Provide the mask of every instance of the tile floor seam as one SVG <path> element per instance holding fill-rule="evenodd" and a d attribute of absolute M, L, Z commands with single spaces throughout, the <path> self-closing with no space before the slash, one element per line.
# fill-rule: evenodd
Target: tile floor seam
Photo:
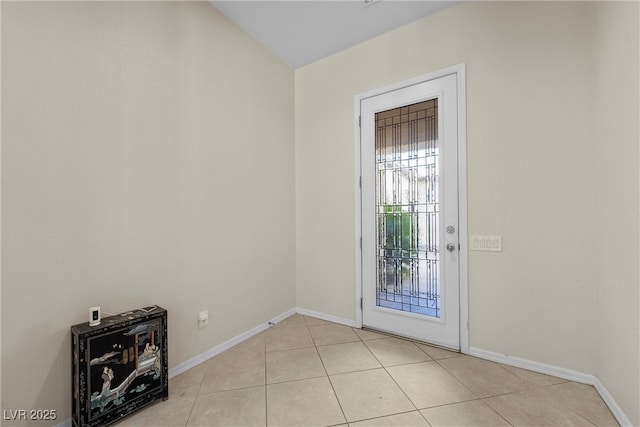
<path fill-rule="evenodd" d="M 412 343 L 418 350 L 428 358 L 426 361 L 434 361 L 436 360 L 432 357 L 425 351 L 417 345 L 415 341 L 410 340 L 406 340 L 399 337 L 389 337 L 392 338 L 397 338 L 402 340 L 408 342 Z M 403 363 L 402 363 L 392 366 L 400 366 L 412 364 L 426 362 L 424 361 L 426 360 L 421 360 L 419 361 Z M 373 353 L 373 351 L 365 342 L 365 344 L 369 350 Z"/>
<path fill-rule="evenodd" d="M 223 393 L 234 391 L 244 390 L 256 388 L 261 387 L 266 387 L 266 384 L 259 384 L 255 385 L 243 386 L 241 387 L 224 389 L 207 392 L 202 392 L 198 394 L 198 396 L 207 395 L 209 395 Z"/>
<path fill-rule="evenodd" d="M 427 420 L 422 412 L 418 408 L 415 403 L 411 399 L 407 393 L 400 385 L 387 369 L 377 356 L 358 334 L 356 334 L 360 339 L 364 345 L 369 351 L 377 361 L 394 383 L 400 390 L 404 396 L 411 404 L 420 415 L 427 423 L 427 424 L 431 425 L 431 423 Z M 419 351 L 426 354 L 421 348 L 414 344 Z M 427 357 L 431 358 L 432 357 L 427 354 Z M 410 412 L 414 412 L 412 411 L 407 411 L 402 413 Z M 420 363 L 419 361 L 415 363 Z M 382 418 L 381 416 L 377 418 Z M 374 417 L 370 419 L 375 419 Z"/>
<path fill-rule="evenodd" d="M 400 390 L 408 401 L 413 405 L 416 411 L 418 411 L 428 424 L 431 424 L 424 417 L 424 416 L 417 407 L 413 400 L 409 397 L 407 393 L 400 385 L 387 369 L 377 357 L 373 351 L 365 344 L 365 345 L 373 355 L 374 357 L 382 367 L 386 373 L 396 385 Z M 413 412 L 411 411 L 406 411 L 409 412 Z"/>
<path fill-rule="evenodd" d="M 480 400 L 488 407 L 499 416 L 512 426 L 515 426 L 515 424 L 508 420 L 506 416 L 505 416 L 501 413 L 495 408 L 487 402 L 484 401 L 493 397 L 489 397 L 487 398 L 481 398 Z M 504 396 L 510 394 L 515 394 L 513 393 L 508 393 L 500 396 Z"/>
<path fill-rule="evenodd" d="M 565 381 L 565 382 L 553 384 L 543 385 L 524 390 L 520 390 L 508 393 L 492 396 L 488 396 L 483 399 L 489 399 L 503 396 L 521 394 L 537 389 L 551 389 L 560 384 L 571 383 L 571 381 Z M 555 402 L 555 405 L 559 408 L 572 413 L 577 416 L 585 420 L 590 424 L 596 426 L 598 425 L 580 413 L 569 406 L 561 402 Z M 487 402 L 487 406 L 492 408 Z"/>
<path fill-rule="evenodd" d="M 419 411 L 431 409 L 457 405 L 457 404 L 467 402 L 481 401 L 484 399 L 477 397 L 474 399 L 470 399 L 461 401 L 457 401 L 439 404 L 419 409 L 418 408 Z"/>
<path fill-rule="evenodd" d="M 475 397 L 476 398 L 469 399 L 465 399 L 442 404 L 437 404 L 432 406 L 422 407 L 418 407 L 418 411 L 428 410 L 430 409 L 454 405 L 462 403 L 470 402 L 482 400 L 483 399 L 474 395 Z"/>
<path fill-rule="evenodd" d="M 268 376 L 267 369 L 267 331 L 276 325 L 270 322 L 269 323 L 269 327 L 264 332 L 264 362 L 265 366 L 264 373 L 264 380 L 265 384 L 264 397 L 265 423 L 265 427 L 268 427 L 268 418 L 269 414 L 268 407 L 267 374 Z"/>
<path fill-rule="evenodd" d="M 486 402 L 485 403 L 485 398 L 478 398 L 477 400 L 481 402 L 494 413 L 502 419 L 507 423 L 512 426 L 514 426 L 514 424 L 512 423 L 501 414 L 494 408 Z M 506 393 L 509 394 L 514 394 L 512 393 Z"/>
<path fill-rule="evenodd" d="M 457 382 L 471 393 L 481 399 L 484 397 L 480 396 L 479 396 L 474 392 L 460 379 L 455 375 L 439 362 L 439 360 L 434 360 L 437 364 L 456 380 Z M 449 360 L 447 359 L 440 359 L 443 360 Z"/>
<path fill-rule="evenodd" d="M 512 423 L 495 408 L 487 402 L 483 401 L 500 397 L 512 395 L 521 394 L 525 392 L 531 391 L 534 389 L 529 389 L 525 390 L 521 390 L 492 396 L 482 397 L 481 399 L 484 403 L 495 412 L 513 426 L 514 424 Z M 578 412 L 563 404 L 559 402 L 556 402 L 556 407 L 561 408 L 565 411 L 569 412 L 578 417 L 583 419 L 589 424 L 596 426 L 598 425 L 596 424 Z M 554 387 L 553 386 L 557 384 L 550 385 L 546 385 L 533 388 L 537 388 L 541 389 Z"/>
<path fill-rule="evenodd" d="M 205 367 L 203 372 L 202 377 L 199 382 L 198 389 L 196 393 L 188 415 L 185 422 L 184 427 L 188 427 L 189 421 L 190 420 L 197 401 L 199 397 L 206 374 L 206 367 Z M 207 362 L 202 362 L 205 363 Z"/>
<path fill-rule="evenodd" d="M 315 376 L 311 376 L 303 378 L 299 378 L 290 380 L 274 382 L 268 383 L 264 385 L 268 386 L 271 386 L 285 384 L 292 383 L 313 379 L 328 377 L 327 375 L 313 375 Z"/>
<path fill-rule="evenodd" d="M 384 336 L 365 339 L 364 340 L 361 336 L 356 333 L 356 334 L 364 344 L 365 341 L 372 341 L 389 338 L 393 336 L 387 335 L 381 332 L 369 329 L 363 329 L 365 328 L 359 330 L 363 331 L 372 332 L 374 333 L 383 335 Z M 354 328 L 352 329 L 356 329 L 358 328 Z"/>
<path fill-rule="evenodd" d="M 425 421 L 430 427 L 431 425 L 431 424 L 426 417 L 419 408 L 417 411 L 420 415 Z"/>
<path fill-rule="evenodd" d="M 320 359 L 322 365 L 327 379 L 328 380 L 334 395 L 342 414 L 344 420 L 348 426 L 348 421 L 342 404 L 335 389 L 333 382 L 331 381 L 331 377 L 328 373 L 325 363 L 318 349 L 317 344 L 315 347 L 317 354 Z M 336 425 L 341 425 L 340 423 Z"/>
<path fill-rule="evenodd" d="M 372 368 L 361 369 L 352 371 L 342 372 L 337 373 L 328 375 L 328 377 L 335 377 L 347 375 L 352 374 L 359 372 L 368 372 L 377 370 L 381 369 L 385 369 L 384 368 L 381 364 L 381 366 Z"/>
<path fill-rule="evenodd" d="M 502 363 L 496 362 L 490 362 L 493 363 L 511 375 L 525 383 L 525 385 L 529 385 L 531 387 L 520 391 L 531 390 L 539 387 L 541 385 L 536 385 L 529 382 L 524 378 L 523 378 L 515 373 L 506 368 Z"/>
<path fill-rule="evenodd" d="M 359 419 L 352 421 L 348 422 L 349 425 L 356 423 L 359 423 L 364 421 L 368 421 L 386 418 L 388 417 L 406 414 L 415 412 L 419 413 L 429 426 L 431 426 L 431 425 L 428 421 L 420 411 L 421 410 L 413 409 L 415 410 L 402 411 L 389 414 L 375 417 Z"/>
<path fill-rule="evenodd" d="M 316 346 L 309 346 L 307 347 L 299 347 L 287 349 L 273 350 L 265 352 L 265 354 L 271 354 L 271 355 L 275 353 L 282 353 L 301 350 L 314 348 Z"/>
<path fill-rule="evenodd" d="M 501 397 L 505 396 L 514 395 L 520 392 L 504 392 L 506 393 L 501 393 L 493 395 L 483 396 L 479 398 L 484 401 L 489 399 Z"/>
<path fill-rule="evenodd" d="M 197 401 L 200 395 L 199 392 L 195 395 L 195 397 L 192 404 L 185 422 L 184 427 L 188 427 L 189 421 L 190 420 Z"/>
<path fill-rule="evenodd" d="M 352 341 L 348 342 L 344 342 L 332 344 L 322 344 L 314 346 L 317 348 L 320 347 L 325 347 L 338 346 L 343 344 L 347 344 L 360 342 L 362 341 Z"/>
<path fill-rule="evenodd" d="M 591 421 L 581 414 L 580 414 L 575 411 L 571 410 L 567 408 L 567 410 L 569 410 L 577 416 L 583 419 L 588 423 L 595 427 L 599 426 L 598 425 Z"/>
<path fill-rule="evenodd" d="M 509 395 L 519 394 L 537 389 L 551 388 L 552 387 L 557 384 L 551 384 L 549 385 L 540 385 L 525 389 L 521 390 L 517 390 L 501 393 L 485 396 L 479 398 L 481 399 L 487 399 L 504 396 Z"/>

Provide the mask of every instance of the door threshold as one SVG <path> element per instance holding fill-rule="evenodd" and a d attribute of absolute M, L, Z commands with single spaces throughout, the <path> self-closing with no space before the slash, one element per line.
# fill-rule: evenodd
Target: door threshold
<path fill-rule="evenodd" d="M 461 354 L 463 354 L 460 349 L 444 346 L 440 344 L 430 342 L 409 337 L 400 335 L 396 333 L 389 332 L 384 330 L 378 329 L 363 325 L 360 329 L 366 331 L 373 332 L 385 335 L 391 338 L 396 338 L 416 343 L 422 344 L 441 349 Z"/>

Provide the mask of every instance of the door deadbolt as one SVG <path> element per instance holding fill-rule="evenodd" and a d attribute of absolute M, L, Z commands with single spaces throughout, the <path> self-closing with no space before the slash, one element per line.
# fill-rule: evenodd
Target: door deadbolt
<path fill-rule="evenodd" d="M 455 227 L 450 225 L 446 227 L 446 232 L 449 234 L 453 234 L 455 231 Z"/>

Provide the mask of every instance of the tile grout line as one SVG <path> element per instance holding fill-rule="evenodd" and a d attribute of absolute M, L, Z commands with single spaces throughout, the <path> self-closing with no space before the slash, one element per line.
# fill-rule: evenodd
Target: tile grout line
<path fill-rule="evenodd" d="M 502 416 L 501 414 L 488 403 L 483 401 L 498 397 L 502 397 L 512 395 L 520 394 L 532 391 L 538 389 L 550 389 L 559 385 L 567 383 L 571 383 L 572 381 L 568 380 L 563 382 L 554 384 L 537 385 L 527 389 L 514 391 L 485 397 L 480 399 L 495 412 Z M 579 417 L 583 419 L 593 426 L 597 425 L 581 413 L 562 403 L 557 403 L 557 406 L 562 408 L 564 410 L 570 412 Z M 509 423 L 512 425 L 504 416 L 503 418 Z"/>
<path fill-rule="evenodd" d="M 387 368 L 375 355 L 367 345 L 368 350 L 371 352 L 381 365 L 387 374 L 401 391 L 403 394 L 414 407 L 418 413 L 425 421 L 430 427 L 431 424 L 422 413 L 418 407 L 408 395 L 406 392 L 400 385 L 387 369 Z M 432 360 L 434 359 L 424 351 L 418 346 L 414 343 L 413 343 L 416 348 L 423 353 Z M 402 364 L 397 366 L 403 366 Z M 423 363 L 421 362 L 415 362 L 418 363 Z M 366 347 L 366 342 L 365 345 Z"/>
<path fill-rule="evenodd" d="M 375 420 L 387 417 L 391 417 L 394 416 L 407 414 L 417 412 L 420 414 L 427 424 L 427 426 L 425 427 L 432 427 L 432 424 L 428 422 L 421 413 L 420 410 L 410 410 L 408 411 L 403 411 L 377 417 L 367 418 L 361 419 L 354 421 L 353 422 L 353 423 L 357 423 L 359 422 Z"/>
<path fill-rule="evenodd" d="M 276 325 L 269 322 L 269 327 L 263 332 L 264 336 L 264 367 L 265 365 L 264 374 L 264 392 L 265 400 L 264 398 L 265 418 L 265 427 L 268 427 L 268 402 L 267 379 L 267 331 Z"/>
<path fill-rule="evenodd" d="M 479 400 L 483 400 L 474 393 L 456 377 L 443 366 L 426 351 L 420 347 L 416 341 L 399 337 L 392 336 L 392 338 L 398 338 L 414 344 L 416 348 L 427 356 L 431 360 L 418 362 L 411 362 L 403 364 L 390 366 L 390 367 L 414 365 L 419 363 L 434 362 L 443 369 L 465 389 L 477 398 L 459 402 L 454 402 L 444 405 L 438 405 L 433 407 L 445 406 L 465 402 Z M 432 425 L 426 418 L 424 414 L 421 411 L 409 397 L 404 390 L 382 363 L 366 344 L 363 339 L 363 342 L 369 351 L 376 359 L 398 387 L 413 405 L 417 411 L 427 423 L 430 427 Z M 499 414 L 497 415 L 511 425 L 506 419 Z M 495 412 L 495 410 L 487 404 L 488 407 Z M 427 410 L 431 408 L 423 408 Z"/>
<path fill-rule="evenodd" d="M 247 385 L 249 386 L 244 386 L 240 387 L 223 389 L 203 393 L 202 395 L 206 395 L 204 396 L 211 395 L 225 393 L 236 391 L 246 390 L 251 389 L 255 389 L 261 387 L 265 387 L 265 385 Z"/>
<path fill-rule="evenodd" d="M 455 375 L 449 370 L 444 366 L 441 364 L 439 360 L 435 360 L 435 361 L 438 365 L 439 366 L 453 378 L 463 387 L 479 399 L 483 399 L 479 396 L 474 392 Z M 448 360 L 446 359 L 440 359 L 443 360 Z"/>
<path fill-rule="evenodd" d="M 307 322 L 307 315 L 304 318 L 309 333 L 312 337 L 312 341 L 314 342 L 314 347 L 323 367 L 327 379 L 332 389 L 334 395 L 342 414 L 345 423 L 348 425 L 349 423 L 341 403 L 339 399 L 336 391 L 326 368 L 324 361 L 321 356 L 317 346 L 315 340 L 313 340 L 313 336 L 311 335 L 311 331 Z"/>
<path fill-rule="evenodd" d="M 502 419 L 510 425 L 512 426 L 514 425 L 495 409 L 492 406 L 485 402 L 485 399 L 497 396 L 480 397 L 466 386 L 458 377 L 451 372 L 443 365 L 437 360 L 436 361 L 439 366 L 455 379 L 459 383 L 472 394 L 478 397 L 477 401 L 478 399 L 483 403 Z M 512 392 L 508 393 L 501 394 L 506 395 L 511 394 L 516 392 Z M 449 360 L 447 359 L 440 359 L 443 360 Z M 510 372 L 509 373 L 516 376 Z M 474 356 L 469 356 L 472 357 Z"/>
<path fill-rule="evenodd" d="M 193 411 L 200 396 L 201 391 L 206 375 L 206 370 L 207 372 L 206 365 L 203 370 L 202 379 L 200 380 L 197 392 L 196 391 L 195 396 L 187 417 L 184 427 L 188 427 L 189 422 L 193 413 Z"/>
<path fill-rule="evenodd" d="M 468 387 L 456 376 L 451 372 L 437 360 L 436 361 L 439 366 L 449 374 L 453 378 L 466 389 L 472 394 L 474 395 L 483 403 L 489 408 L 497 415 L 510 425 L 512 426 L 514 425 L 495 409 L 490 405 L 483 400 L 486 398 L 479 396 L 475 393 Z M 446 358 L 441 360 L 447 360 Z M 509 392 L 504 394 L 510 394 Z M 496 397 L 494 396 L 488 396 L 491 397 Z"/>
<path fill-rule="evenodd" d="M 191 417 L 193 413 L 193 409 L 195 408 L 196 403 L 198 400 L 200 396 L 200 392 L 199 390 L 197 394 L 196 394 L 188 414 L 184 427 L 187 427 L 189 423 Z"/>
<path fill-rule="evenodd" d="M 335 375 L 341 375 L 356 372 L 362 372 L 383 369 L 392 380 L 415 409 L 413 410 L 389 414 L 377 417 L 367 418 L 354 421 L 355 422 L 365 421 L 384 418 L 385 417 L 399 415 L 408 413 L 417 412 L 427 424 L 429 427 L 431 424 L 422 413 L 405 391 L 387 369 L 387 368 L 375 354 L 368 345 L 366 341 L 374 341 L 378 339 L 398 338 L 413 343 L 418 350 L 430 359 L 425 361 L 410 362 L 392 366 L 390 367 L 413 365 L 428 362 L 435 362 L 435 359 L 423 349 L 419 347 L 415 341 L 392 335 L 386 335 L 382 337 L 366 340 L 354 331 L 355 334 L 371 355 L 378 363 L 381 367 L 362 370 L 341 373 Z M 478 400 L 477 396 L 474 400 Z"/>
<path fill-rule="evenodd" d="M 359 340 L 360 344 L 361 342 L 367 350 L 378 363 L 381 367 L 342 373 L 335 375 L 340 375 L 349 374 L 355 372 L 363 372 L 376 370 L 380 369 L 384 369 L 388 376 L 389 375 L 412 405 L 416 408 L 412 401 L 408 397 L 404 391 L 395 381 L 388 372 L 382 363 L 367 345 L 364 339 L 354 331 L 354 333 Z M 406 413 L 413 412 L 415 411 L 407 411 L 375 417 L 357 420 L 351 422 L 347 420 L 346 415 L 344 415 L 348 425 L 352 423 L 370 420 L 379 419 L 386 417 Z M 340 403 L 338 398 L 337 400 L 342 409 L 342 405 Z M 431 426 L 431 424 L 427 422 L 428 425 Z M 330 381 L 331 382 L 330 376 L 328 376 Z M 337 399 L 337 392 L 336 397 Z M 323 364 L 324 367 L 324 361 Z M 333 389 L 333 383 L 332 386 Z M 334 391 L 335 394 L 335 388 Z"/>

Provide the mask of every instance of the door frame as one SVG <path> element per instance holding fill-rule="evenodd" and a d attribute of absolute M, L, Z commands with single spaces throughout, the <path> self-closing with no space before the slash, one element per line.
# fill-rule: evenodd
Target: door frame
<path fill-rule="evenodd" d="M 361 101 L 368 98 L 453 74 L 457 76 L 457 105 L 458 149 L 458 183 L 459 255 L 459 302 L 460 352 L 469 354 L 468 299 L 468 243 L 467 220 L 467 178 L 466 145 L 466 68 L 464 63 L 453 66 L 418 76 L 413 78 L 355 95 L 354 100 L 354 167 L 355 209 L 355 223 L 356 227 L 355 240 L 355 288 L 356 316 L 355 327 L 362 328 L 363 322 L 362 299 L 363 288 L 362 277 L 362 202 L 361 179 L 362 174 L 361 165 L 361 131 L 360 127 Z"/>

